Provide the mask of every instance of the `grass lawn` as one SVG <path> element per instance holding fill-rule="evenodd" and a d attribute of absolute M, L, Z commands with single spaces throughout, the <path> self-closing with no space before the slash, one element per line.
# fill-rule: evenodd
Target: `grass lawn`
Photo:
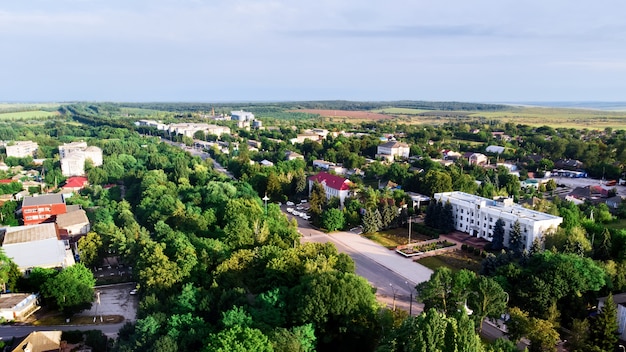
<path fill-rule="evenodd" d="M 441 267 L 449 267 L 454 273 L 462 269 L 467 269 L 476 272 L 480 271 L 482 258 L 478 256 L 471 255 L 467 253 L 457 250 L 455 250 L 438 255 L 425 257 L 415 261 L 416 262 L 427 267 L 432 270 Z"/>
<path fill-rule="evenodd" d="M 401 228 L 391 229 L 385 230 L 377 233 L 371 234 L 364 234 L 365 237 L 384 246 L 388 248 L 393 249 L 400 245 L 404 245 L 408 243 L 408 229 L 400 227 Z M 430 240 L 431 238 L 427 236 L 422 235 L 412 232 L 411 239 L 411 243 L 415 243 L 421 241 Z"/>

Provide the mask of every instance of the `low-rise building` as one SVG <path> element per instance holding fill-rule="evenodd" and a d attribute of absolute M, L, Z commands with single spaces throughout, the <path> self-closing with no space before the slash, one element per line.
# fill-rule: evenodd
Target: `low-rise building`
<path fill-rule="evenodd" d="M 57 215 L 66 213 L 67 209 L 66 204 L 61 194 L 46 194 L 48 195 L 27 196 L 23 198 L 21 210 L 24 225 L 29 225 L 38 224 L 49 221 L 54 221 Z"/>
<path fill-rule="evenodd" d="M 36 267 L 45 268 L 65 268 L 75 264 L 73 253 L 69 248 L 69 242 L 60 239 L 54 222 L 36 225 L 8 227 L 3 229 L 2 240 L 2 247 L 7 257 L 11 258 L 21 272 L 28 275 L 31 269 Z"/>
<path fill-rule="evenodd" d="M 87 234 L 90 230 L 90 223 L 85 211 L 82 208 L 74 211 L 69 211 L 66 213 L 57 215 L 55 223 L 56 222 L 60 238 L 66 240 L 70 240 L 70 242 L 75 242 L 79 237 Z"/>
<path fill-rule="evenodd" d="M 342 177 L 324 172 L 322 172 L 310 177 L 308 181 L 309 185 L 309 196 L 311 193 L 312 189 L 315 182 L 319 182 L 324 187 L 327 199 L 331 199 L 333 197 L 338 197 L 340 201 L 340 206 L 343 207 L 344 202 L 345 198 L 349 195 L 351 182 L 349 180 Z"/>
<path fill-rule="evenodd" d="M 84 168 L 86 160 L 90 160 L 95 167 L 103 165 L 103 156 L 102 151 L 99 147 L 93 146 L 88 146 L 86 142 L 73 142 L 59 146 L 59 152 L 61 160 L 61 164 L 62 174 L 67 177 L 76 176 L 81 176 L 85 174 Z"/>
<path fill-rule="evenodd" d="M 236 111 L 231 111 L 231 120 L 242 121 L 251 121 L 255 120 L 255 117 L 253 113 L 244 111 L 243 110 L 240 110 Z"/>
<path fill-rule="evenodd" d="M 466 158 L 467 159 L 469 164 L 472 165 L 484 165 L 488 163 L 488 157 L 481 153 L 468 152 L 464 154 L 464 158 Z"/>
<path fill-rule="evenodd" d="M 335 163 L 329 162 L 322 160 L 314 160 L 312 164 L 313 167 L 316 168 L 327 170 L 329 170 L 330 167 L 335 166 Z"/>
<path fill-rule="evenodd" d="M 18 293 L 5 293 L 0 295 L 0 318 L 2 318 L 6 321 L 22 321 L 39 309 L 38 302 L 38 294 Z"/>
<path fill-rule="evenodd" d="M 291 160 L 300 159 L 304 159 L 304 156 L 298 153 L 291 151 L 286 151 L 285 154 L 286 160 L 291 161 Z"/>
<path fill-rule="evenodd" d="M 564 220 L 560 217 L 528 209 L 514 203 L 511 198 L 493 200 L 461 192 L 435 193 L 434 198 L 438 201 L 444 203 L 451 202 L 453 217 L 456 230 L 467 233 L 473 236 L 486 239 L 491 242 L 493 238 L 493 230 L 498 219 L 502 219 L 504 223 L 505 234 L 503 244 L 509 246 L 509 236 L 515 222 L 519 222 L 521 226 L 523 244 L 525 249 L 530 249 L 535 239 L 542 239 L 545 233 L 554 231 Z"/>
<path fill-rule="evenodd" d="M 386 143 L 382 144 L 377 147 L 377 152 L 376 157 L 385 159 L 389 161 L 393 161 L 394 159 L 399 158 L 405 159 L 409 157 L 410 152 L 410 148 L 408 144 L 400 142 L 395 141 L 391 141 Z"/>

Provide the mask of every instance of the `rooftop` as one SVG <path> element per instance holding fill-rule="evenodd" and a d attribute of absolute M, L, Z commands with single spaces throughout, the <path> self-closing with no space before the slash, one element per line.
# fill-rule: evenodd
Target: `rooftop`
<path fill-rule="evenodd" d="M 321 183 L 325 183 L 327 187 L 338 190 L 349 190 L 349 180 L 342 177 L 331 174 L 325 172 L 321 172 L 309 178 L 309 179 L 315 182 L 316 181 Z"/>
<path fill-rule="evenodd" d="M 57 215 L 56 220 L 56 224 L 61 228 L 65 228 L 73 225 L 84 224 L 89 222 L 88 218 L 87 218 L 85 210 L 79 208 L 79 210 Z"/>
<path fill-rule="evenodd" d="M 23 226 L 6 227 L 5 230 L 4 239 L 2 243 L 3 246 L 10 244 L 24 243 L 27 242 L 39 241 L 57 237 L 56 225 L 53 223 L 46 223 L 42 224 Z"/>
<path fill-rule="evenodd" d="M 460 202 L 475 204 L 479 204 L 485 201 L 485 205 L 481 204 L 481 206 L 496 212 L 515 214 L 520 219 L 527 219 L 535 221 L 552 220 L 561 218 L 560 217 L 526 208 L 518 204 L 512 203 L 512 205 L 506 205 L 507 203 L 462 192 L 457 191 L 453 192 L 436 193 L 435 196 L 442 195 L 451 199 L 455 199 Z"/>
<path fill-rule="evenodd" d="M 63 198 L 61 194 L 48 194 L 44 195 L 39 195 L 31 197 L 30 196 L 24 197 L 22 207 L 29 206 L 33 206 L 53 204 L 64 204 Z"/>

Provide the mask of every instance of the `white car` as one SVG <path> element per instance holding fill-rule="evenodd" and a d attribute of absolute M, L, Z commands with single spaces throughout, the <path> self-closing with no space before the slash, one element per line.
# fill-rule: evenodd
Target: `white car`
<path fill-rule="evenodd" d="M 294 211 L 294 209 L 292 208 L 288 208 L 285 210 L 289 213 L 293 213 Z"/>
<path fill-rule="evenodd" d="M 287 201 L 286 204 L 288 206 L 293 206 L 296 204 L 290 201 Z"/>

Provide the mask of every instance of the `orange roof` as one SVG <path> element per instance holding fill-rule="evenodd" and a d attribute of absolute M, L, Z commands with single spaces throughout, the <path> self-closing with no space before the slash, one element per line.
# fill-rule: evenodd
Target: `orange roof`
<path fill-rule="evenodd" d="M 75 176 L 77 177 L 71 177 L 67 179 L 65 184 L 62 188 L 81 188 L 83 187 L 88 183 L 88 179 L 85 177 Z"/>

